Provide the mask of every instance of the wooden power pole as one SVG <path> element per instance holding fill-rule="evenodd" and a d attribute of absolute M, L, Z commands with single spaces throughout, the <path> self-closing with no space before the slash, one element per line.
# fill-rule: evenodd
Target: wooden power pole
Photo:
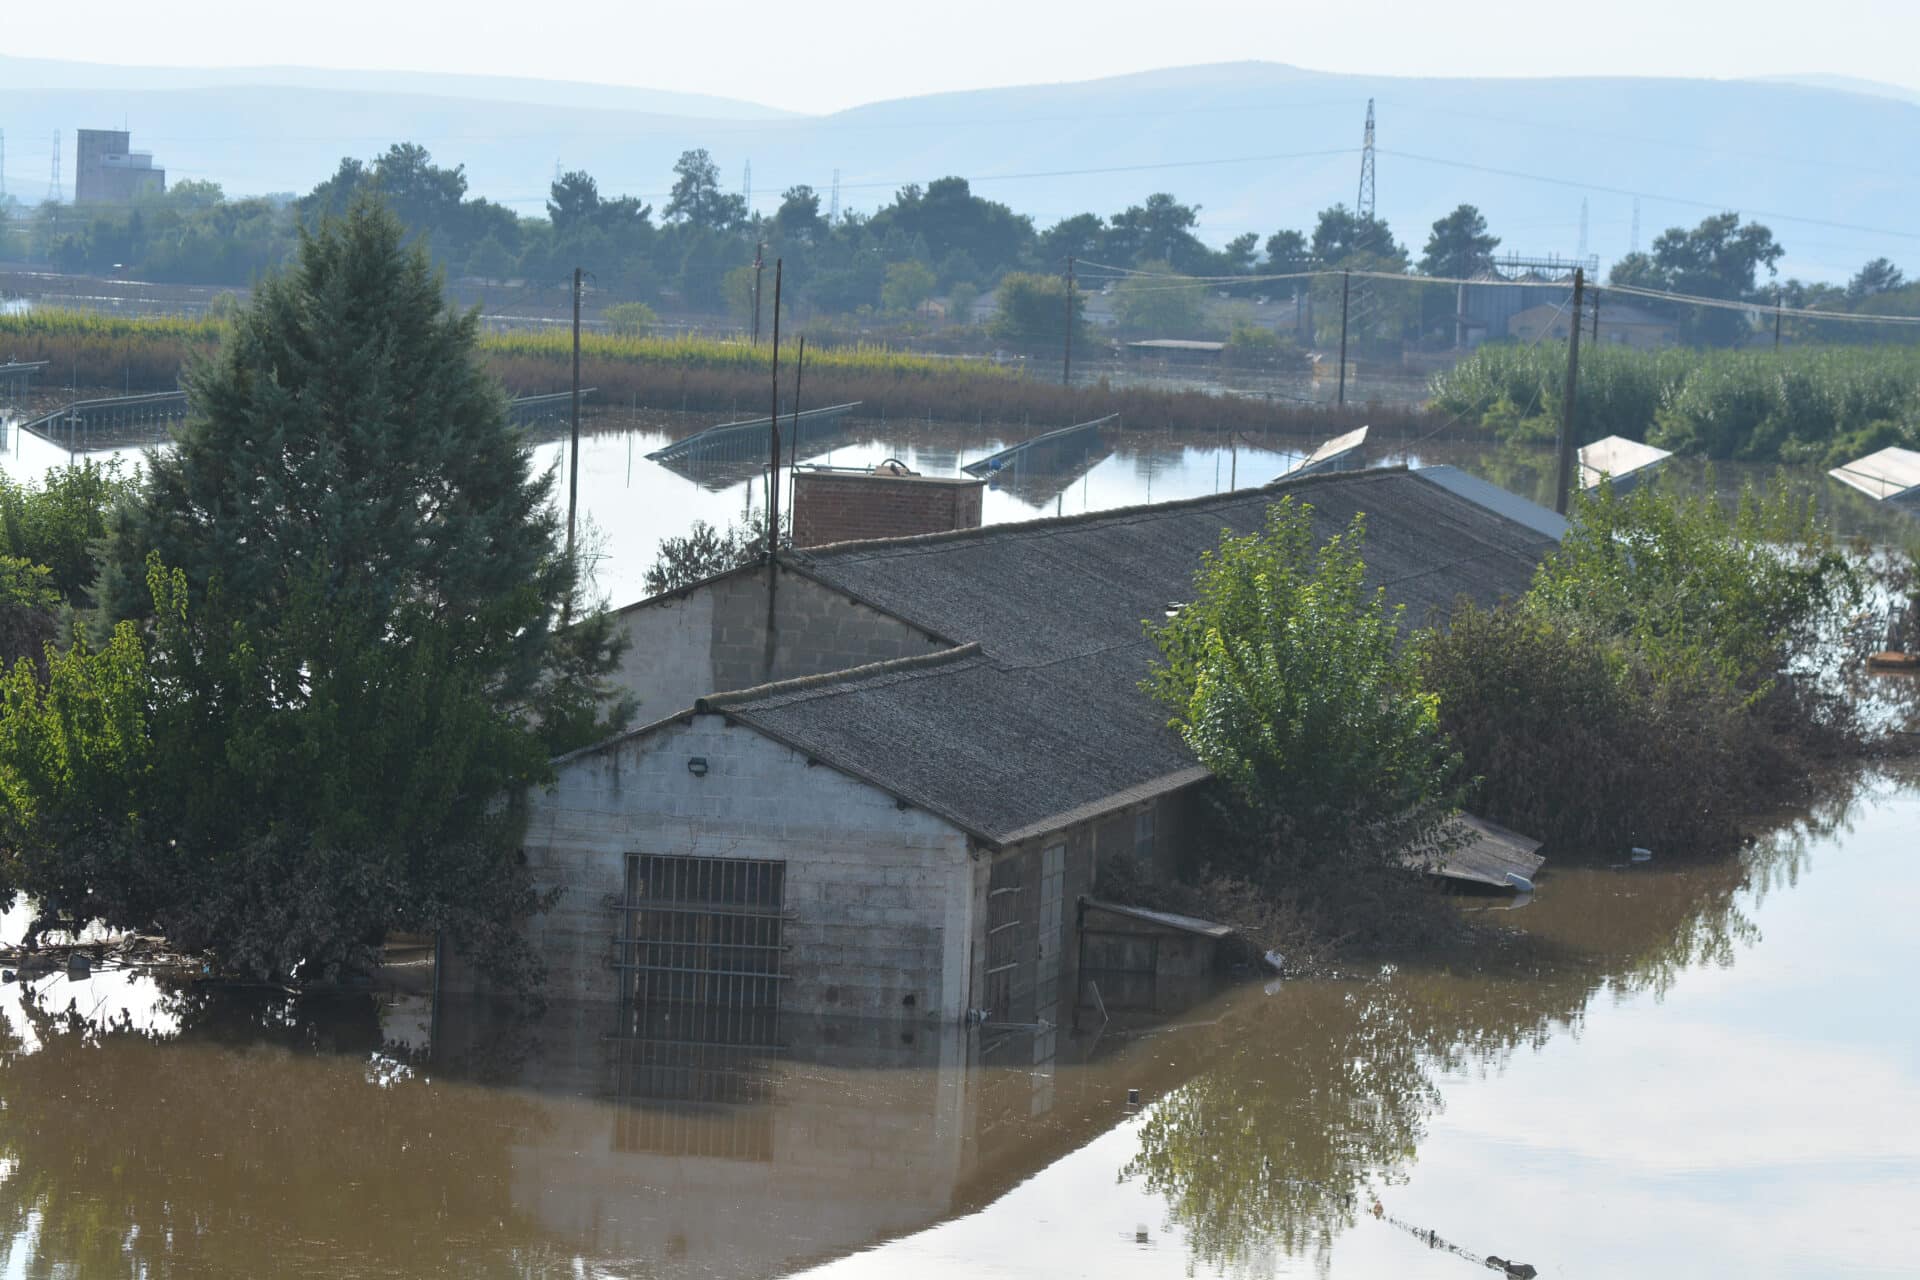
<path fill-rule="evenodd" d="M 783 259 L 776 259 L 776 278 L 772 317 L 772 366 L 770 420 L 770 465 L 767 494 L 768 539 L 767 558 L 769 565 L 774 562 L 778 540 L 780 447 L 779 416 L 780 405 L 778 360 Z"/>
<path fill-rule="evenodd" d="M 763 265 L 764 242 L 757 242 L 754 264 L 752 345 L 757 347 L 760 335 L 761 319 L 761 277 Z"/>
<path fill-rule="evenodd" d="M 1071 361 L 1074 320 L 1074 257 L 1069 255 L 1066 262 L 1066 289 L 1065 340 L 1063 364 L 1063 386 L 1071 388 Z"/>
<path fill-rule="evenodd" d="M 1575 482 L 1575 465 L 1576 448 L 1575 419 L 1581 313 L 1584 288 L 1584 269 L 1575 268 L 1568 355 L 1558 446 L 1558 462 L 1556 476 L 1555 511 L 1564 516 L 1568 508 L 1571 488 Z"/>
<path fill-rule="evenodd" d="M 1343 282 L 1340 341 L 1339 348 L 1339 378 L 1337 398 L 1337 405 L 1344 407 L 1347 375 L 1347 355 L 1348 321 L 1350 290 L 1350 271 L 1342 270 Z"/>
<path fill-rule="evenodd" d="M 575 552 L 578 485 L 578 453 L 580 437 L 580 317 L 583 273 L 581 268 L 577 267 L 573 271 L 572 290 L 572 352 L 568 513 L 566 547 L 567 557 L 571 564 Z"/>

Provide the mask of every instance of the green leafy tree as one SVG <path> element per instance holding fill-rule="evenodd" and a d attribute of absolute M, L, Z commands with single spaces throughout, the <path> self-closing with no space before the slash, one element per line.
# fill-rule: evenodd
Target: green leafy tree
<path fill-rule="evenodd" d="M 802 183 L 783 191 L 782 202 L 773 216 L 776 233 L 781 239 L 812 243 L 824 237 L 829 229 L 820 211 L 821 198 L 816 190 Z"/>
<path fill-rule="evenodd" d="M 744 198 L 737 194 L 724 192 L 720 186 L 718 167 L 705 148 L 685 151 L 674 165 L 675 180 L 664 215 L 670 220 L 709 230 L 726 230 L 737 226 L 747 218 Z"/>
<path fill-rule="evenodd" d="M 882 305 L 890 312 L 910 312 L 933 293 L 937 281 L 933 271 L 922 262 L 910 261 L 888 264 L 881 292 Z"/>
<path fill-rule="evenodd" d="M 989 325 L 990 336 L 1009 347 L 1032 353 L 1060 350 L 1064 342 L 1068 305 L 1065 282 L 1061 277 L 1017 272 L 1004 276 L 996 290 L 996 311 Z M 1084 295 L 1077 290 L 1073 296 L 1072 318 L 1076 347 L 1085 343 Z"/>
<path fill-rule="evenodd" d="M 628 337 L 645 337 L 659 324 L 659 318 L 652 307 L 643 302 L 624 302 L 608 306 L 602 315 L 612 332 Z"/>
<path fill-rule="evenodd" d="M 1204 319 L 1203 302 L 1208 285 L 1182 281 L 1174 276 L 1169 263 L 1149 263 L 1144 269 L 1151 274 L 1130 276 L 1114 287 L 1114 309 L 1120 327 L 1128 332 L 1163 337 L 1191 337 L 1200 330 Z"/>
<path fill-rule="evenodd" d="M 1663 678 L 1709 674 L 1746 693 L 1762 690 L 1797 658 L 1809 656 L 1823 629 L 1859 597 L 1860 581 L 1822 520 L 1813 496 L 1795 497 L 1782 482 L 1769 491 L 1747 486 L 1732 504 L 1710 492 L 1682 497 L 1652 483 L 1619 495 L 1607 483 L 1595 494 L 1577 496 L 1570 533 L 1542 566 L 1527 599 L 1527 607 L 1629 645 Z"/>
<path fill-rule="evenodd" d="M 1420 265 L 1420 270 L 1426 275 L 1460 279 L 1471 278 L 1491 267 L 1493 250 L 1501 243 L 1499 238 L 1488 234 L 1486 219 L 1474 205 L 1462 204 L 1446 216 L 1434 222 Z"/>
<path fill-rule="evenodd" d="M 1389 866 L 1410 843 L 1432 837 L 1453 808 L 1455 758 L 1439 728 L 1436 700 L 1420 690 L 1413 656 L 1400 644 L 1400 611 L 1365 585 L 1363 518 L 1357 516 L 1347 530 L 1316 546 L 1312 507 L 1288 497 L 1270 507 L 1265 531 L 1243 537 L 1225 536 L 1194 576 L 1194 596 L 1164 625 L 1147 627 L 1162 659 L 1144 687 L 1172 713 L 1171 725 L 1230 794 L 1244 832 L 1237 854 L 1243 865 L 1223 868 L 1272 887 L 1313 871 L 1358 871 Z"/>
<path fill-rule="evenodd" d="M 1319 263 L 1329 266 L 1404 271 L 1407 264 L 1406 252 L 1395 239 L 1386 221 L 1374 215 L 1359 215 L 1340 203 L 1319 214 L 1311 242 L 1312 257 Z"/>
<path fill-rule="evenodd" d="M 918 240 L 925 250 L 919 256 L 928 262 L 942 262 L 954 253 L 963 253 L 976 267 L 990 275 L 1017 262 L 1034 241 L 1031 221 L 1002 204 L 973 195 L 966 178 L 944 177 L 929 183 L 923 191 L 916 183 L 901 188 L 892 204 L 876 213 L 870 230 L 884 237 L 897 232 L 909 242 Z"/>
<path fill-rule="evenodd" d="M 386 929 L 438 930 L 503 972 L 526 960 L 510 925 L 536 901 L 516 854 L 521 793 L 545 777 L 548 756 L 601 735 L 627 715 L 604 683 L 617 655 L 604 614 L 561 625 L 574 603 L 575 566 L 560 552 L 548 478 L 533 475 L 528 443 L 507 424 L 503 394 L 478 363 L 476 314 L 448 312 L 429 262 L 387 210 L 364 200 L 305 239 L 293 269 L 263 282 L 217 352 L 189 374 L 197 414 L 152 462 L 137 499 L 118 508 L 100 593 L 114 633 L 97 653 L 78 643 L 66 661 L 72 677 L 36 702 L 15 673 L 6 715 L 20 732 L 0 753 L 0 774 L 13 789 L 5 849 L 19 888 L 89 907 L 116 925 L 163 928 L 179 946 L 209 949 L 244 973 L 303 978 L 365 966 Z M 97 757 L 98 769 L 47 771 L 36 760 Z M 72 715 L 49 701 L 71 687 L 89 712 Z"/>
<path fill-rule="evenodd" d="M 92 461 L 50 469 L 41 483 L 22 483 L 0 475 L 0 551 L 46 569 L 48 584 L 64 600 L 77 606 L 87 602 L 98 571 L 97 550 L 108 531 L 110 517 L 117 505 L 135 493 L 135 481 L 116 458 L 103 463 Z"/>
<path fill-rule="evenodd" d="M 1731 211 L 1706 218 L 1694 228 L 1671 227 L 1654 241 L 1650 255 L 1630 255 L 1617 264 L 1610 276 L 1613 282 L 1703 297 L 1728 300 L 1760 300 L 1756 279 L 1763 268 L 1771 278 L 1785 249 L 1776 242 L 1770 229 L 1759 223 L 1742 223 L 1739 214 Z M 1691 344 L 1724 346 L 1736 342 L 1748 327 L 1748 319 L 1740 313 L 1714 308 L 1676 307 L 1683 338 Z"/>
<path fill-rule="evenodd" d="M 1901 289 L 1906 283 L 1903 272 L 1886 257 L 1878 257 L 1868 262 L 1852 277 L 1846 288 L 1846 297 L 1849 302 L 1857 303 L 1865 299 Z"/>

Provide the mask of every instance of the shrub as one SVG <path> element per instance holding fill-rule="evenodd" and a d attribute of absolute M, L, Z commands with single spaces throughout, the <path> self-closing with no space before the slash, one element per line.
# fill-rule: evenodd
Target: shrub
<path fill-rule="evenodd" d="M 1144 686 L 1173 713 L 1171 724 L 1228 793 L 1243 838 L 1223 856 L 1220 872 L 1272 885 L 1311 871 L 1345 876 L 1398 863 L 1409 843 L 1432 834 L 1454 806 L 1454 758 L 1439 728 L 1436 701 L 1418 688 L 1413 656 L 1400 645 L 1399 612 L 1364 586 L 1364 522 L 1358 517 L 1346 531 L 1316 548 L 1310 507 L 1288 497 L 1271 507 L 1263 533 L 1224 539 L 1195 575 L 1194 598 L 1164 625 L 1147 627 L 1162 659 Z"/>
<path fill-rule="evenodd" d="M 623 337 L 640 338 L 648 336 L 659 323 L 658 314 L 647 303 L 630 301 L 611 305 L 604 309 L 603 317 L 612 333 Z"/>
<path fill-rule="evenodd" d="M 1447 630 L 1425 633 L 1418 647 L 1421 685 L 1437 697 L 1441 726 L 1460 753 L 1470 778 L 1466 805 L 1474 812 L 1563 847 L 1617 849 L 1631 843 L 1699 846 L 1727 838 L 1739 816 L 1763 798 L 1750 766 L 1760 733 L 1728 686 L 1710 679 L 1660 680 L 1621 645 L 1528 608 L 1479 609 L 1463 601 Z"/>
<path fill-rule="evenodd" d="M 1795 661 L 1811 653 L 1828 619 L 1860 597 L 1862 583 L 1818 516 L 1814 498 L 1794 498 L 1783 481 L 1764 493 L 1749 484 L 1731 507 L 1711 492 L 1683 496 L 1660 484 L 1641 485 L 1623 496 L 1606 483 L 1597 492 L 1576 497 L 1569 534 L 1543 565 L 1527 598 L 1527 608 L 1557 616 L 1570 626 L 1625 643 L 1664 680 L 1706 671 L 1751 694 Z"/>

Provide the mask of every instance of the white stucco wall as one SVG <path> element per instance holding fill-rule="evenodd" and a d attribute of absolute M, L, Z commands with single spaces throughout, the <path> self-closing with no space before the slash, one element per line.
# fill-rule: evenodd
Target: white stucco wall
<path fill-rule="evenodd" d="M 608 965 L 617 920 L 605 901 L 624 889 L 626 854 L 643 853 L 785 860 L 787 907 L 794 917 L 785 927 L 783 1012 L 959 1020 L 966 1008 L 975 872 L 963 832 L 824 765 L 809 767 L 804 756 L 717 715 L 701 715 L 560 763 L 555 786 L 532 797 L 525 847 L 537 883 L 562 890 L 554 907 L 528 923 L 529 940 L 548 967 L 548 993 L 556 999 L 617 1000 L 619 974 Z M 470 966 L 450 963 L 443 982 L 448 990 L 473 990 Z M 706 777 L 690 774 L 686 762 L 697 755 L 708 760 Z"/>

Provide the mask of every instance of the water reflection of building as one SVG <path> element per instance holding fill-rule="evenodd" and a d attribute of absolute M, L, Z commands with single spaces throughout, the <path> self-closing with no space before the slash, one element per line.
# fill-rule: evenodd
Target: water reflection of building
<path fill-rule="evenodd" d="M 632 1265 L 658 1276 L 772 1277 L 938 1224 L 990 1201 L 1124 1115 L 1124 1090 L 1111 1070 L 1076 1061 L 1095 1040 L 870 1020 L 827 1021 L 774 1015 L 745 1022 L 689 1022 L 634 1030 L 630 1013 L 601 1006 L 557 1006 L 537 1022 L 503 1018 L 471 1003 L 449 1002 L 440 1012 L 434 1058 L 437 1071 L 475 1072 L 531 1092 L 540 1119 L 522 1127 L 507 1156 L 512 1207 L 538 1229 L 609 1265 Z"/>

